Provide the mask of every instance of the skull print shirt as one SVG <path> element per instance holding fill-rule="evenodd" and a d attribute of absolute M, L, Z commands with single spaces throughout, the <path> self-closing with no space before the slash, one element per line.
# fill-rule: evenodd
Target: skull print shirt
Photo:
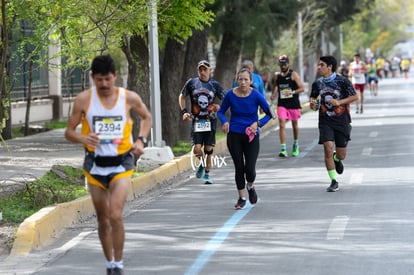
<path fill-rule="evenodd" d="M 192 78 L 187 81 L 181 91 L 182 94 L 189 97 L 191 101 L 191 114 L 196 118 L 215 120 L 216 119 L 214 110 L 212 110 L 212 106 L 215 102 L 217 98 L 221 100 L 223 99 L 225 94 L 224 90 L 221 86 L 216 80 L 212 79 L 206 82 L 204 82 L 197 77 L 196 78 Z"/>
<path fill-rule="evenodd" d="M 333 106 L 329 103 L 331 99 L 335 99 L 340 100 L 347 97 L 355 95 L 356 93 L 350 81 L 346 78 L 337 74 L 333 79 L 327 80 L 323 78 L 320 78 L 313 82 L 310 97 L 315 98 L 320 97 L 319 124 L 323 123 L 332 126 L 341 126 L 349 124 L 351 122 L 350 111 L 350 104 L 347 104 L 339 106 Z"/>

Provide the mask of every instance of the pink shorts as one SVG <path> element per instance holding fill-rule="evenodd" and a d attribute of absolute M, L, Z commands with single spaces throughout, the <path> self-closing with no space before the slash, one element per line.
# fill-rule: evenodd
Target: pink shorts
<path fill-rule="evenodd" d="M 301 116 L 301 110 L 299 109 L 288 109 L 284 107 L 280 106 L 280 108 L 278 105 L 277 110 L 277 114 L 279 119 L 292 120 L 298 120 Z"/>

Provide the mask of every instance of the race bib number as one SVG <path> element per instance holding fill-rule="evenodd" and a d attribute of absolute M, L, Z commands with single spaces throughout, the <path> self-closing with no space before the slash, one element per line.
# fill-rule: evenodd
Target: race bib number
<path fill-rule="evenodd" d="M 94 128 L 96 133 L 99 133 L 99 138 L 102 143 L 109 143 L 118 144 L 122 142 L 123 134 L 124 129 L 123 124 L 122 116 L 94 116 L 93 118 Z"/>
<path fill-rule="evenodd" d="M 280 93 L 280 98 L 283 99 L 291 98 L 293 97 L 292 90 L 289 88 L 284 88 L 286 89 L 282 89 Z"/>
<path fill-rule="evenodd" d="M 211 131 L 211 122 L 209 120 L 203 119 L 199 119 L 201 120 L 197 120 L 194 124 L 194 132 L 202 132 Z"/>

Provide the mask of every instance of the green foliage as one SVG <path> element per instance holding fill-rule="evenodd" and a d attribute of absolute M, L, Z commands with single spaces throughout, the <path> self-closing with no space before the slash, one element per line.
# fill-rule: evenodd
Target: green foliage
<path fill-rule="evenodd" d="M 42 208 L 47 206 L 70 201 L 83 196 L 87 194 L 84 184 L 78 184 L 83 181 L 83 177 L 82 170 L 67 166 L 62 168 L 66 176 L 64 178 L 52 171 L 50 171 L 42 177 L 33 182 L 26 185 L 26 188 L 12 195 L 5 198 L 0 198 L 0 208 L 3 214 L 3 219 L 7 222 L 19 223 Z M 77 185 L 73 183 L 77 181 Z"/>
<path fill-rule="evenodd" d="M 412 1 L 394 0 L 384 0 L 375 3 L 375 5 L 371 5 L 369 9 L 364 9 L 359 13 L 354 15 L 352 19 L 344 24 L 344 55 L 348 60 L 352 59 L 353 53 L 367 48 L 371 48 L 372 52 L 377 55 L 382 55 L 386 57 L 393 53 L 393 48 L 396 43 L 407 39 L 411 36 L 403 31 L 407 24 L 414 24 L 414 18 L 411 16 L 414 11 L 414 4 Z M 370 2 L 369 0 L 363 2 Z"/>
<path fill-rule="evenodd" d="M 274 45 L 275 41 L 279 39 L 282 32 L 295 22 L 300 5 L 298 1 L 267 0 L 263 1 L 234 1 L 218 0 L 212 7 L 216 14 L 216 19 L 212 26 L 212 32 L 215 40 L 219 41 L 222 34 L 225 32 L 233 33 L 236 38 L 242 35 L 242 52 L 243 58 L 254 58 L 259 47 L 261 53 L 261 58 L 256 66 L 265 66 L 268 58 L 273 59 L 273 55 L 275 51 Z"/>
<path fill-rule="evenodd" d="M 201 30 L 206 26 L 210 25 L 214 18 L 214 12 L 205 9 L 206 4 L 210 4 L 214 2 L 214 0 L 171 0 L 169 1 L 160 1 L 158 9 L 158 23 L 160 34 L 160 45 L 162 45 L 169 37 L 182 43 L 192 35 L 193 30 Z"/>
<path fill-rule="evenodd" d="M 178 156 L 186 154 L 191 151 L 192 145 L 193 144 L 189 141 L 178 141 L 176 145 L 172 148 L 172 150 L 175 156 Z"/>

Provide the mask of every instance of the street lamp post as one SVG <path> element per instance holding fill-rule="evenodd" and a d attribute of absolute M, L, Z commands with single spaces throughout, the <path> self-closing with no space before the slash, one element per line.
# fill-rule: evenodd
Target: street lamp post
<path fill-rule="evenodd" d="M 157 0 L 150 0 L 150 20 L 149 29 L 150 71 L 150 83 L 151 105 L 151 110 L 153 121 L 153 126 L 151 138 L 151 142 L 153 146 L 161 147 L 163 146 L 162 137 L 161 111 L 160 96 L 160 86 L 159 69 L 158 36 L 157 13 Z"/>

